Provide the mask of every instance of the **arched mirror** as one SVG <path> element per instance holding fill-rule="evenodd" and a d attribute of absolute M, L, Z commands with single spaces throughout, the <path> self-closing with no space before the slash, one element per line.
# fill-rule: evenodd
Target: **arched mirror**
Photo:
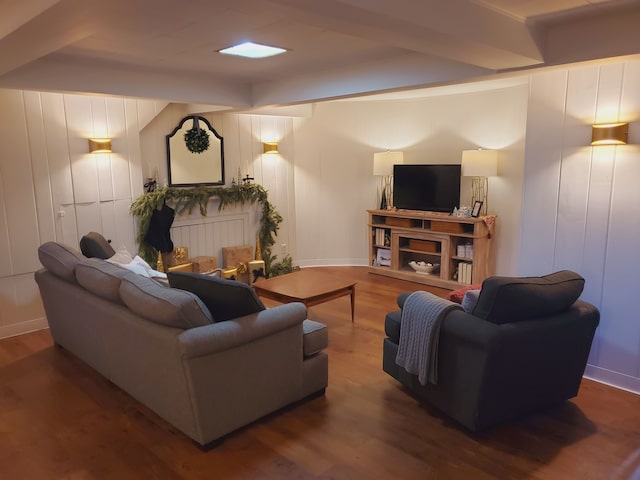
<path fill-rule="evenodd" d="M 168 170 L 168 181 L 170 186 L 217 185 L 224 185 L 224 162 L 223 139 L 205 118 L 196 115 L 183 118 L 175 129 L 166 137 Z"/>

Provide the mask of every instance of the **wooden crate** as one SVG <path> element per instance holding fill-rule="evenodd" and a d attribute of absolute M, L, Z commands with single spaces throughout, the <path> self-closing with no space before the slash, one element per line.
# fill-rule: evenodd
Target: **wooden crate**
<path fill-rule="evenodd" d="M 438 253 L 439 249 L 439 242 L 430 241 L 426 240 L 413 239 L 409 239 L 409 249 L 429 253 Z"/>
<path fill-rule="evenodd" d="M 453 222 L 440 221 L 432 220 L 431 223 L 431 230 L 434 231 L 448 233 L 464 233 L 463 229 L 463 225 L 461 223 Z"/>

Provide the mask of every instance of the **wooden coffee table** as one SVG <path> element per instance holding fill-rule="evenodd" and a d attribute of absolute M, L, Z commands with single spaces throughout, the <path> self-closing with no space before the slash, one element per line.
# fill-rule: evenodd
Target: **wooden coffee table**
<path fill-rule="evenodd" d="M 351 319 L 354 323 L 355 283 L 349 280 L 344 280 L 332 274 L 313 269 L 303 269 L 291 273 L 267 279 L 262 279 L 255 282 L 253 287 L 258 295 L 265 298 L 275 300 L 282 303 L 301 302 L 308 307 L 329 301 L 349 294 L 351 298 Z"/>

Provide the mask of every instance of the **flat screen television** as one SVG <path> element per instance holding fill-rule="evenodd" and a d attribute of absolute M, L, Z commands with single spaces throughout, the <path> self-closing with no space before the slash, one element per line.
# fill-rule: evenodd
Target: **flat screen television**
<path fill-rule="evenodd" d="M 453 208 L 459 205 L 460 197 L 461 165 L 457 164 L 444 164 L 432 165 L 422 164 L 416 165 L 398 164 L 394 166 L 393 189 L 393 203 L 396 208 L 401 209 L 441 212 L 451 212 Z"/>

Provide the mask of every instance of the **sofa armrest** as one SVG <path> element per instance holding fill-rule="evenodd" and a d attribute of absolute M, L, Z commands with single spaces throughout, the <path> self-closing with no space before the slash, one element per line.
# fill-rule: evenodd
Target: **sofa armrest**
<path fill-rule="evenodd" d="M 407 298 L 412 292 L 402 292 L 397 298 L 397 304 L 400 309 L 402 309 L 403 308 Z"/>
<path fill-rule="evenodd" d="M 276 333 L 296 325 L 300 324 L 302 338 L 302 322 L 307 318 L 307 310 L 303 303 L 295 302 L 281 305 L 235 319 L 189 329 L 180 334 L 178 339 L 182 355 L 187 358 L 192 358 L 230 349 Z"/>

